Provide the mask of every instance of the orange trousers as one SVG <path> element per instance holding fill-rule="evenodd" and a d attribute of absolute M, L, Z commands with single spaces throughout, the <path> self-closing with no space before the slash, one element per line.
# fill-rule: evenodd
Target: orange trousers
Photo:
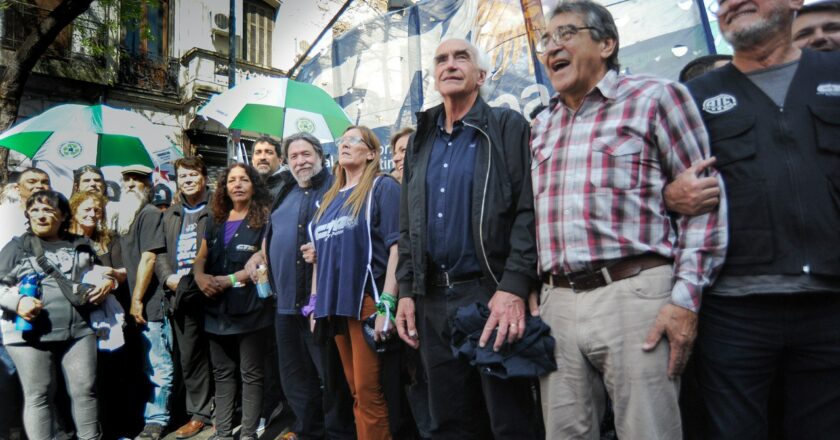
<path fill-rule="evenodd" d="M 358 440 L 391 440 L 391 436 L 388 417 L 388 411 L 380 379 L 381 362 L 378 355 L 366 342 L 363 335 L 362 322 L 355 319 L 347 318 L 347 334 L 334 336 L 347 382 L 354 399 L 354 413 Z M 371 296 L 365 295 L 362 307 L 361 318 L 365 319 L 377 310 Z"/>

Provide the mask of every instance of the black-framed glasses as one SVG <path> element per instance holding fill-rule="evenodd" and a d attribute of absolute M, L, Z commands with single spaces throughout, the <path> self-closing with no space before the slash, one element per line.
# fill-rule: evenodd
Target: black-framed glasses
<path fill-rule="evenodd" d="M 574 25 L 566 25 L 555 28 L 554 30 L 543 35 L 537 43 L 536 51 L 540 54 L 548 52 L 549 44 L 553 42 L 557 46 L 567 43 L 569 41 L 582 30 L 591 30 L 596 28 L 587 26 L 582 27 L 578 27 Z"/>

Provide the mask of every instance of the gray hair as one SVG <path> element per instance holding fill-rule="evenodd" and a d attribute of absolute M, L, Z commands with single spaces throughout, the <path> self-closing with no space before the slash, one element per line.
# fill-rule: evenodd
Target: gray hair
<path fill-rule="evenodd" d="M 320 142 L 317 138 L 310 134 L 305 132 L 299 132 L 290 135 L 284 138 L 282 144 L 282 154 L 284 158 L 288 158 L 288 151 L 290 144 L 296 141 L 303 140 L 310 144 L 323 162 L 324 157 L 322 144 Z"/>
<path fill-rule="evenodd" d="M 479 94 L 480 96 L 485 97 L 489 92 L 488 81 L 492 73 L 489 57 L 485 51 L 478 47 L 468 40 L 461 38 L 449 38 L 440 42 L 449 41 L 458 41 L 462 42 L 467 46 L 467 50 L 470 54 L 475 64 L 479 69 L 481 71 L 485 73 L 485 83 L 480 87 Z M 434 67 L 434 58 L 432 64 Z"/>
<path fill-rule="evenodd" d="M 618 60 L 619 44 L 619 38 L 617 27 L 611 14 L 607 8 L 590 0 L 579 0 L 575 1 L 562 1 L 558 3 L 552 12 L 549 20 L 561 14 L 578 14 L 583 20 L 585 26 L 590 28 L 589 31 L 592 40 L 599 42 L 612 38 L 615 42 L 615 49 L 607 60 L 607 68 L 611 70 L 619 71 L 620 65 Z"/>

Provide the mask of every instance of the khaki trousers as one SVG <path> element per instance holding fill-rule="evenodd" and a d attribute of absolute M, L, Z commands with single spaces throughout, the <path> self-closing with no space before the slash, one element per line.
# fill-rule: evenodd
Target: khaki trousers
<path fill-rule="evenodd" d="M 668 380 L 667 373 L 669 350 L 667 340 L 663 339 L 653 352 L 643 352 L 642 345 L 661 307 L 669 302 L 672 284 L 672 267 L 666 265 L 643 271 L 639 275 L 590 291 L 576 293 L 569 289 L 544 285 L 541 294 L 540 316 L 551 328 L 556 341 L 555 354 L 558 370 L 540 379 L 541 397 L 547 439 L 600 439 L 599 425 L 605 409 L 605 390 L 612 399 L 618 438 L 632 440 L 683 439 L 678 402 L 679 382 Z"/>

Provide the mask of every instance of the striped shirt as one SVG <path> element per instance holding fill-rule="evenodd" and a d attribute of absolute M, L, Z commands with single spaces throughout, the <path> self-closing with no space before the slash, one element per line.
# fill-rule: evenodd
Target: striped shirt
<path fill-rule="evenodd" d="M 585 98 L 577 111 L 567 108 L 556 95 L 545 110 L 534 120 L 531 139 L 532 171 L 540 270 L 544 273 L 570 273 L 590 269 L 596 262 L 653 253 L 674 259 L 675 281 L 671 297 L 672 304 L 694 311 L 699 310 L 702 290 L 711 284 L 723 263 L 727 243 L 726 204 L 723 194 L 718 209 L 708 214 L 690 217 L 667 212 L 662 194 L 665 185 L 694 162 L 709 156 L 709 141 L 700 115 L 689 93 L 682 85 L 653 77 L 619 75 L 611 70 Z"/>

